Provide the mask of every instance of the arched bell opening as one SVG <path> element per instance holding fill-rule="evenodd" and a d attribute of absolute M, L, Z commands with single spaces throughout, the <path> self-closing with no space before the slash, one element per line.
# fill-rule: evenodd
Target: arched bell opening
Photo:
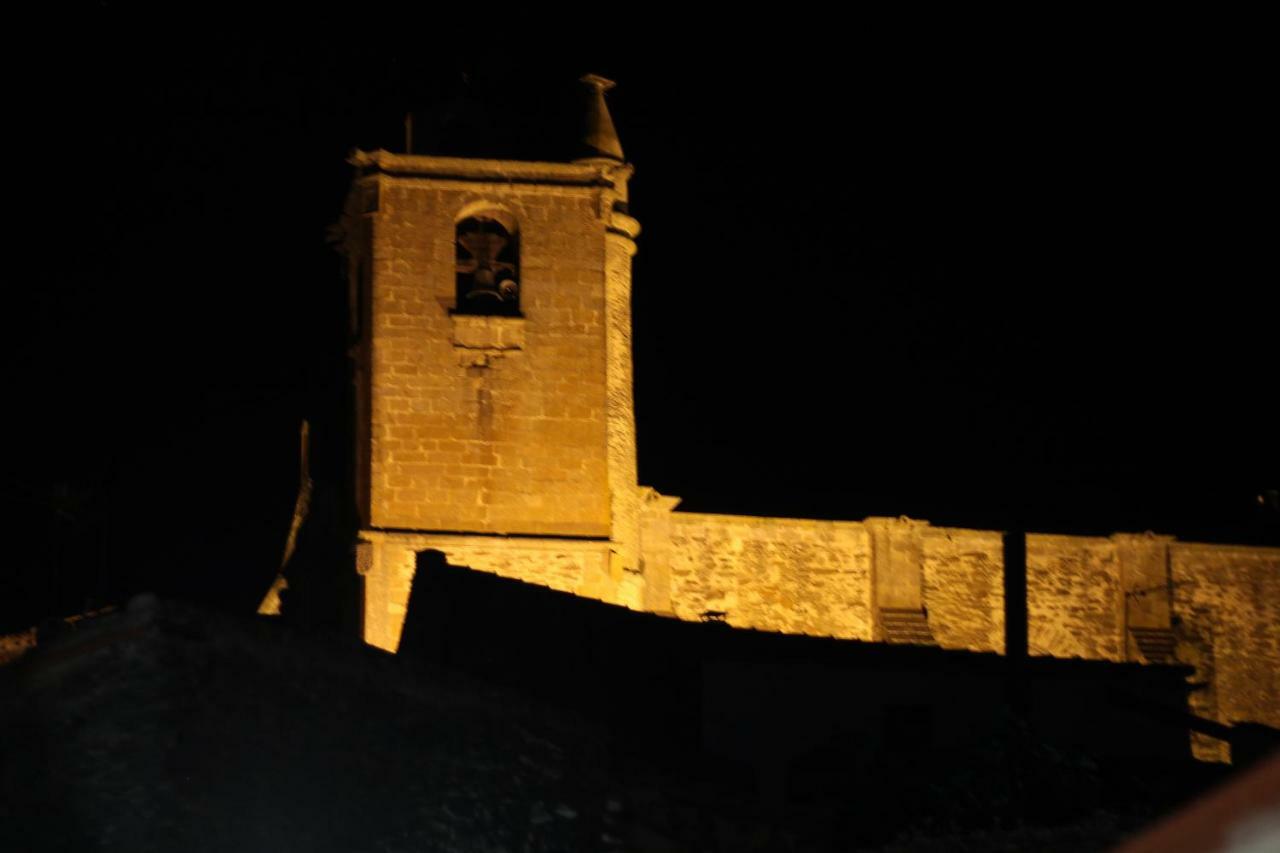
<path fill-rule="evenodd" d="M 504 211 L 494 209 L 472 213 L 459 220 L 455 227 L 456 271 L 456 313 L 481 315 L 520 316 L 519 231 L 515 218 Z"/>

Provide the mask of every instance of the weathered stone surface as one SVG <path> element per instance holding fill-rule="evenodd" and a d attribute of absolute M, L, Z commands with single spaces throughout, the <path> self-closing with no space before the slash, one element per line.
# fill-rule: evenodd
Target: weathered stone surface
<path fill-rule="evenodd" d="M 1031 654 L 1119 661 L 1123 659 L 1120 588 L 1114 543 L 1102 538 L 1031 534 L 1027 536 L 1027 601 L 1029 650 Z"/>
<path fill-rule="evenodd" d="M 669 522 L 670 544 L 660 558 L 669 566 L 669 600 L 673 613 L 691 620 L 708 611 L 724 612 L 728 623 L 744 627 L 868 640 L 873 639 L 873 548 L 869 523 L 672 513 Z M 932 528 L 914 521 L 925 532 L 917 533 L 916 570 L 923 578 L 923 604 L 936 641 L 945 647 L 997 652 L 1003 648 L 1003 596 L 1000 533 Z M 647 576 L 656 537 L 643 537 Z M 657 520 L 647 520 L 656 533 Z"/>
<path fill-rule="evenodd" d="M 736 626 L 869 640 L 872 633 L 869 536 L 865 525 L 859 523 L 676 513 L 671 518 L 671 600 L 673 612 L 682 618 L 696 619 L 706 611 L 724 612 L 728 623 Z"/>
<path fill-rule="evenodd" d="M 1168 537 L 1118 535 L 1108 539 L 1059 536 L 1028 536 L 1028 602 L 1030 643 L 1033 654 L 1110 660 L 1141 659 L 1132 640 L 1132 628 L 1150 628 L 1165 619 L 1174 640 L 1174 660 L 1195 667 L 1190 704 L 1193 713 L 1222 723 L 1255 722 L 1280 728 L 1280 549 L 1172 542 Z M 1199 735 L 1192 740 L 1195 754 L 1202 759 L 1227 759 L 1226 744 Z"/>
<path fill-rule="evenodd" d="M 1179 639 L 1179 659 L 1198 666 L 1194 681 L 1208 684 L 1211 690 L 1192 693 L 1193 706 L 1200 702 L 1213 718 L 1225 723 L 1258 722 L 1280 729 L 1280 550 L 1186 543 L 1174 543 L 1170 548 L 1174 615 Z"/>
<path fill-rule="evenodd" d="M 937 643 L 945 648 L 1004 652 L 1004 605 L 1002 536 L 998 532 L 948 528 L 929 528 L 923 538 L 924 601 L 930 628 Z"/>

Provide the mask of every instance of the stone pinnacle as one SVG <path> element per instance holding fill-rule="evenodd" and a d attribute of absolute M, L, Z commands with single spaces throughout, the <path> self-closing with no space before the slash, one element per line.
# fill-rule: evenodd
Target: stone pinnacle
<path fill-rule="evenodd" d="M 618 161 L 624 161 L 623 152 L 616 130 L 605 101 L 604 93 L 615 86 L 615 82 L 596 74 L 587 74 L 579 80 L 592 89 L 586 117 L 583 140 L 586 156 L 580 159 L 589 160 L 602 158 Z"/>

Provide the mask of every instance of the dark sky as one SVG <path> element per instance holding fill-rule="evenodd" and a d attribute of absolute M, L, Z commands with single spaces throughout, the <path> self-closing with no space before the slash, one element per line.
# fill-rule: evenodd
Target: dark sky
<path fill-rule="evenodd" d="M 297 419 L 316 421 L 320 476 L 337 476 L 344 381 L 343 282 L 324 233 L 341 209 L 351 147 L 401 149 L 401 118 L 412 109 L 419 153 L 567 158 L 578 127 L 577 76 L 592 70 L 619 80 L 610 104 L 635 175 L 632 210 L 644 227 L 635 268 L 635 355 L 641 479 L 693 509 L 846 518 L 906 514 L 948 524 L 1102 533 L 1150 528 L 1192 539 L 1280 542 L 1257 495 L 1280 485 L 1275 416 L 1274 216 L 1263 214 L 1275 190 L 1260 52 L 1243 24 L 994 20 L 877 23 L 652 20 L 568 22 L 548 30 L 527 20 L 418 19 L 389 12 L 248 22 L 197 10 L 173 20 L 101 3 L 65 21 L 32 21 L 26 31 L 37 58 L 20 71 L 10 213 L 23 226 L 11 243 L 11 336 L 4 379 L 13 397 L 5 495 L 35 552 L 53 535 L 100 554 L 99 585 L 146 585 L 201 553 L 200 579 L 271 572 L 296 487 Z"/>

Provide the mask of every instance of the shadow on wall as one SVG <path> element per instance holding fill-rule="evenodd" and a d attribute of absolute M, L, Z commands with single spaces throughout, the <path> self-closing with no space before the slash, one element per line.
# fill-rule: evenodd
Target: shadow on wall
<path fill-rule="evenodd" d="M 399 654 L 407 664 L 430 663 L 517 688 L 605 723 L 611 729 L 618 760 L 751 769 L 760 800 L 772 809 L 822 801 L 859 802 L 872 815 L 909 821 L 919 814 L 951 814 L 958 821 L 1004 813 L 1054 818 L 1113 801 L 1174 802 L 1199 782 L 1187 747 L 1186 668 L 1031 658 L 1013 665 L 1001 656 L 925 647 L 885 645 L 736 629 L 718 623 L 691 623 L 618 607 L 449 564 L 439 551 L 420 552 Z"/>
<path fill-rule="evenodd" d="M 361 580 L 354 570 L 355 516 L 342 488 L 324 480 L 315 480 L 310 498 L 308 516 L 298 529 L 296 550 L 285 569 L 287 587 L 280 592 L 281 616 L 286 621 L 305 630 L 355 640 L 360 635 Z"/>

